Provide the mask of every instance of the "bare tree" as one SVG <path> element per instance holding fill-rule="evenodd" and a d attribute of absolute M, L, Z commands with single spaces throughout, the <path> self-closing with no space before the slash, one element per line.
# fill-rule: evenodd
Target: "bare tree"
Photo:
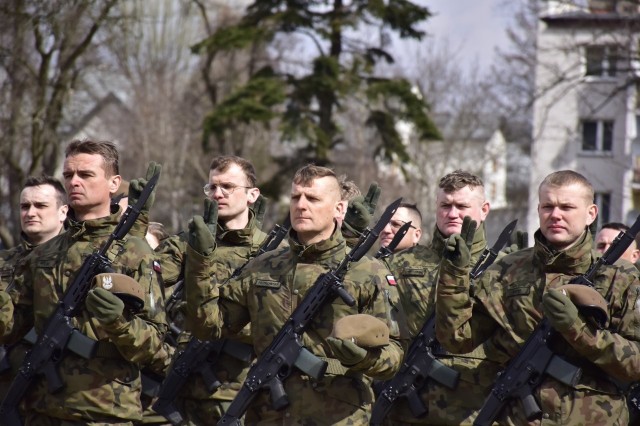
<path fill-rule="evenodd" d="M 103 27 L 120 19 L 116 7 L 118 0 L 97 0 L 78 2 L 57 1 L 11 0 L 0 4 L 0 73 L 1 77 L 0 136 L 2 143 L 0 147 L 1 175 L 3 179 L 1 236 L 7 245 L 12 245 L 8 235 L 18 236 L 19 232 L 17 207 L 19 193 L 26 176 L 41 173 L 54 174 L 59 167 L 61 155 L 60 134 L 66 123 L 65 111 L 78 80 L 95 65 L 91 53 Z"/>

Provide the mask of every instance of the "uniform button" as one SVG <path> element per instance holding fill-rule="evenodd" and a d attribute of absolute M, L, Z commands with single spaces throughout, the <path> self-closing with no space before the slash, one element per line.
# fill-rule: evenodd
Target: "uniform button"
<path fill-rule="evenodd" d="M 549 419 L 550 417 L 548 413 L 544 413 L 542 417 L 545 419 Z"/>
<path fill-rule="evenodd" d="M 68 270 L 64 272 L 64 275 L 68 277 L 71 275 L 71 271 Z"/>
<path fill-rule="evenodd" d="M 300 294 L 299 293 L 299 290 L 297 289 L 296 289 L 292 292 L 296 295 Z"/>

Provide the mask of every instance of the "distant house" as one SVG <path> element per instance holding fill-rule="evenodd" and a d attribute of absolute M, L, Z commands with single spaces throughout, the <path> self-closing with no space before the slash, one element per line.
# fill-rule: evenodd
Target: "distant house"
<path fill-rule="evenodd" d="M 540 182 L 548 173 L 563 169 L 572 169 L 585 175 L 594 185 L 599 212 L 598 225 L 610 221 L 631 223 L 640 211 L 640 141 L 637 136 L 640 122 L 640 99 L 638 94 L 640 23 L 640 10 L 637 2 L 605 0 L 587 2 L 550 1 L 540 17 L 537 36 L 538 54 L 536 73 L 536 92 L 538 96 L 534 105 L 534 126 L 528 226 L 530 233 L 538 228 L 537 205 L 537 189 Z"/>

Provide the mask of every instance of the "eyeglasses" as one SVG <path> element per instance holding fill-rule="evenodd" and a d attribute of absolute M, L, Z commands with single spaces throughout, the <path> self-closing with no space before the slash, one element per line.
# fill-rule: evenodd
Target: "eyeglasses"
<path fill-rule="evenodd" d="M 221 183 L 219 184 L 208 184 L 204 185 L 203 190 L 207 197 L 213 197 L 217 189 L 219 189 L 224 197 L 227 197 L 234 192 L 237 188 L 243 188 L 248 189 L 253 187 L 247 186 L 243 186 L 237 185 L 230 183 Z"/>
<path fill-rule="evenodd" d="M 393 232 L 397 232 L 404 224 L 408 223 L 408 222 L 400 220 L 391 220 L 389 223 L 389 225 L 391 229 Z M 415 226 L 411 225 L 408 226 L 413 229 L 417 229 Z"/>

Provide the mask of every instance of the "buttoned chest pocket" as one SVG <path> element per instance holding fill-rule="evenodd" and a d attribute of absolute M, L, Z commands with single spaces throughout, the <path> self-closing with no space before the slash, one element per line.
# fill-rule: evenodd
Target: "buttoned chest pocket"
<path fill-rule="evenodd" d="M 532 285 L 533 280 L 520 280 L 512 283 L 505 289 L 505 314 L 513 319 L 510 322 L 520 331 L 530 330 L 532 325 L 536 323 L 532 318 L 538 316 L 538 310 L 536 305 L 540 299 L 540 297 Z"/>

